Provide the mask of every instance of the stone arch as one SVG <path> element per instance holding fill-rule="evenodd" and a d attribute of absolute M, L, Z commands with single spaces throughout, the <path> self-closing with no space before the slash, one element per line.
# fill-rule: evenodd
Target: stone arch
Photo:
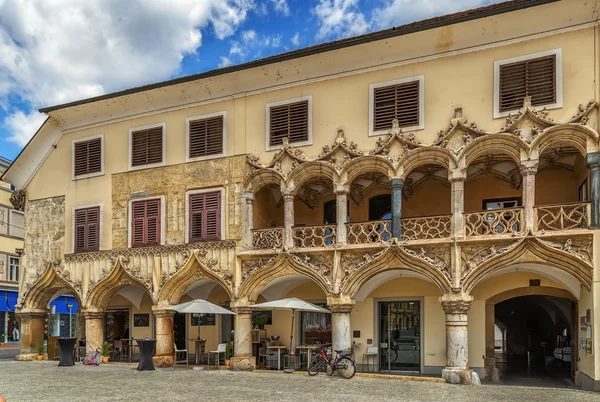
<path fill-rule="evenodd" d="M 45 272 L 26 292 L 21 308 L 26 309 L 46 309 L 52 298 L 56 293 L 63 289 L 65 289 L 76 298 L 81 307 L 81 292 L 77 290 L 65 279 L 58 273 L 61 267 L 53 264 L 48 264 Z"/>
<path fill-rule="evenodd" d="M 340 177 L 346 177 L 346 184 L 350 184 L 359 176 L 366 173 L 376 172 L 386 176 L 390 179 L 395 176 L 395 170 L 391 161 L 381 156 L 369 155 L 356 158 L 352 160 L 345 166 L 340 175 Z"/>
<path fill-rule="evenodd" d="M 579 302 L 577 299 L 572 293 L 567 290 L 548 286 L 530 286 L 526 287 L 514 288 L 495 295 L 487 299 L 486 300 L 486 305 L 495 305 L 507 300 L 518 297 L 536 295 L 545 296 L 549 296 L 567 299 L 575 303 Z"/>
<path fill-rule="evenodd" d="M 569 145 L 573 146 L 585 157 L 588 151 L 591 152 L 596 151 L 599 137 L 598 133 L 591 128 L 578 124 L 562 124 L 562 125 L 550 127 L 545 130 L 531 142 L 531 153 L 532 157 L 539 157 L 543 151 L 550 147 L 564 145 Z"/>
<path fill-rule="evenodd" d="M 513 265 L 517 263 L 532 263 L 542 265 L 548 265 L 563 271 L 576 279 L 585 287 L 590 291 L 592 282 L 592 266 L 588 263 L 565 250 L 568 247 L 553 247 L 546 242 L 535 238 L 527 238 L 507 247 L 508 251 L 498 251 L 496 256 L 489 259 L 475 269 L 467 273 L 463 280 L 463 288 L 466 293 L 470 293 L 477 285 L 485 280 L 499 270 L 506 266 Z"/>
<path fill-rule="evenodd" d="M 524 141 L 515 135 L 505 134 L 494 134 L 480 137 L 472 141 L 466 148 L 459 162 L 460 168 L 465 168 L 480 157 L 492 152 L 496 152 L 508 155 L 518 166 L 521 162 L 521 155 L 528 155 L 528 146 Z"/>
<path fill-rule="evenodd" d="M 120 258 L 105 278 L 101 280 L 94 286 L 90 288 L 85 304 L 86 309 L 103 309 L 107 307 L 113 297 L 124 287 L 133 285 L 143 288 L 155 305 L 156 301 L 152 294 L 150 282 L 145 282 L 135 277 L 125 269 Z"/>
<path fill-rule="evenodd" d="M 239 299 L 251 301 L 256 301 L 261 292 L 272 282 L 279 278 L 292 275 L 300 275 L 309 278 L 318 285 L 327 297 L 332 296 L 332 287 L 331 283 L 313 270 L 307 266 L 297 261 L 286 253 L 280 253 L 273 261 L 251 273 L 249 277 L 242 282 L 238 294 Z"/>
<path fill-rule="evenodd" d="M 234 300 L 231 283 L 231 276 L 225 275 L 220 275 L 205 266 L 198 258 L 195 254 L 192 254 L 182 268 L 181 268 L 166 281 L 159 292 L 158 297 L 158 305 L 171 305 L 178 304 L 180 299 L 186 291 L 189 286 L 201 279 L 209 279 L 220 285 L 225 290 L 230 300 Z"/>
<path fill-rule="evenodd" d="M 319 161 L 310 161 L 302 164 L 291 173 L 287 181 L 287 187 L 293 187 L 297 189 L 301 187 L 305 183 L 314 179 L 325 178 L 331 182 L 333 187 L 333 183 L 338 180 L 338 176 L 335 170 L 331 164 Z"/>
<path fill-rule="evenodd" d="M 398 249 L 386 248 L 381 254 L 358 268 L 355 272 L 351 273 L 344 278 L 341 291 L 347 297 L 354 298 L 362 286 L 377 275 L 387 271 L 396 270 L 403 270 L 415 273 L 425 278 L 436 285 L 442 293 L 449 293 L 451 289 L 450 279 L 448 271 L 444 272 L 423 260 L 413 256 L 398 247 Z"/>
<path fill-rule="evenodd" d="M 442 166 L 448 170 L 454 169 L 456 166 L 456 160 L 453 154 L 448 149 L 437 147 L 420 147 L 407 152 L 400 160 L 400 166 L 401 174 L 399 174 L 402 178 L 406 178 L 413 170 L 421 166 L 428 165 L 437 165 Z"/>
<path fill-rule="evenodd" d="M 281 174 L 274 170 L 264 168 L 266 169 L 260 169 L 250 174 L 246 181 L 245 189 L 249 192 L 256 193 L 263 188 L 269 186 L 275 186 L 279 187 L 286 181 Z"/>

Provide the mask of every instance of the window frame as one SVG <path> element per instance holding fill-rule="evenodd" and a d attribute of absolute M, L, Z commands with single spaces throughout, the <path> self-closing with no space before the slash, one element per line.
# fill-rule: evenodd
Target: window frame
<path fill-rule="evenodd" d="M 308 101 L 308 137 L 307 141 L 289 143 L 295 147 L 301 147 L 313 145 L 312 128 L 312 95 L 306 95 L 300 97 L 279 101 L 268 103 L 266 105 L 266 114 L 265 129 L 266 137 L 265 135 L 266 145 L 266 151 L 273 151 L 282 149 L 282 145 L 270 146 L 270 111 L 271 107 L 281 106 L 298 102 Z"/>
<path fill-rule="evenodd" d="M 19 236 L 12 234 L 12 214 L 13 212 L 23 216 L 24 219 L 24 212 L 14 209 L 9 209 L 8 212 L 8 217 L 7 221 L 8 221 L 7 231 L 7 235 L 18 239 L 24 239 L 24 234 L 23 236 Z M 25 230 L 23 226 L 23 234 Z"/>
<path fill-rule="evenodd" d="M 494 62 L 493 117 L 494 119 L 506 117 L 517 112 L 521 108 L 508 111 L 500 112 L 500 66 L 527 61 L 553 55 L 555 56 L 556 90 L 556 102 L 552 104 L 533 106 L 534 110 L 553 109 L 562 108 L 563 104 L 562 66 L 562 48 L 558 48 L 547 51 L 524 55 L 507 59 L 499 60 Z"/>
<path fill-rule="evenodd" d="M 104 143 L 104 134 L 98 134 L 96 135 L 90 136 L 73 140 L 72 141 L 71 163 L 72 171 L 72 181 L 90 178 L 104 175 L 104 150 L 105 152 Z M 96 139 L 100 137 L 101 143 L 101 168 L 100 172 L 95 172 L 77 176 L 75 174 L 75 144 L 80 142 L 84 142 Z"/>
<path fill-rule="evenodd" d="M 185 240 L 184 238 L 186 244 L 190 243 L 190 231 L 191 227 L 190 215 L 191 211 L 189 203 L 190 194 L 191 195 L 209 193 L 216 192 L 220 192 L 221 201 L 220 199 L 221 206 L 220 227 L 219 229 L 220 233 L 220 239 L 223 240 L 224 239 L 226 223 L 227 216 L 225 212 L 226 210 L 226 205 L 225 189 L 222 187 L 214 187 L 210 188 L 200 189 L 186 191 L 185 198 Z M 209 241 L 217 241 L 215 240 L 206 240 Z"/>
<path fill-rule="evenodd" d="M 504 209 L 520 208 L 523 206 L 522 201 L 522 196 L 517 196 L 513 197 L 507 197 L 499 198 L 483 199 L 482 202 L 482 211 L 498 211 Z M 492 203 L 498 203 L 511 202 L 514 201 L 518 204 L 514 207 L 497 209 L 487 209 L 487 204 Z"/>
<path fill-rule="evenodd" d="M 72 237 L 71 246 L 71 253 L 76 253 L 75 248 L 76 236 L 76 211 L 82 209 L 94 208 L 99 207 L 99 229 L 98 250 L 102 250 L 102 244 L 103 236 L 102 232 L 103 228 L 103 203 L 95 203 L 97 204 L 80 205 L 72 207 L 71 220 L 71 233 Z M 84 251 L 79 251 L 77 253 L 80 253 Z"/>
<path fill-rule="evenodd" d="M 160 123 L 152 124 L 138 127 L 130 128 L 128 138 L 128 170 L 131 171 L 146 169 L 155 167 L 166 166 L 166 143 L 167 131 L 165 121 Z M 151 129 L 158 127 L 162 127 L 162 162 L 136 166 L 132 166 L 133 159 L 132 156 L 132 136 L 134 132 Z"/>
<path fill-rule="evenodd" d="M 19 256 L 11 255 L 9 255 L 11 254 L 7 255 L 7 264 L 8 268 L 7 271 L 6 280 L 9 282 L 17 282 L 19 281 L 20 267 L 21 258 Z M 14 264 L 10 264 L 12 259 L 16 259 L 17 260 L 16 271 L 16 280 L 12 280 L 11 277 L 11 273 L 12 269 L 10 268 L 14 267 Z"/>
<path fill-rule="evenodd" d="M 186 162 L 189 162 L 222 158 L 226 156 L 227 123 L 227 111 L 222 111 L 218 112 L 212 113 L 196 116 L 186 118 Z M 208 119 L 218 116 L 222 116 L 223 120 L 223 148 L 220 154 L 209 155 L 196 157 L 190 157 L 190 124 L 192 121 Z"/>
<path fill-rule="evenodd" d="M 425 102 L 424 87 L 424 75 L 420 75 L 384 82 L 376 83 L 369 85 L 369 108 L 368 129 L 369 137 L 389 134 L 389 130 L 382 130 L 374 131 L 374 122 L 375 94 L 375 89 L 395 85 L 418 81 L 419 81 L 419 124 L 416 126 L 402 127 L 402 131 L 415 131 L 424 129 Z"/>
<path fill-rule="evenodd" d="M 133 198 L 128 201 L 127 228 L 127 232 L 128 248 L 132 248 L 133 239 L 132 220 L 133 219 L 132 212 L 132 203 L 140 201 L 147 201 L 151 200 L 160 199 L 160 240 L 159 245 L 164 245 L 166 238 L 166 226 L 165 228 L 166 220 L 166 199 L 165 195 L 156 195 L 154 196 L 143 197 L 137 198 Z M 153 247 L 151 246 L 135 246 L 138 247 Z"/>

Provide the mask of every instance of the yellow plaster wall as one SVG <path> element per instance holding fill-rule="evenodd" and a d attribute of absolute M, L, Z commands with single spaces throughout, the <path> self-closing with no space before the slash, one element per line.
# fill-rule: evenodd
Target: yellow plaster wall
<path fill-rule="evenodd" d="M 150 298 L 147 294 L 144 294 L 139 309 L 126 298 L 120 295 L 117 295 L 112 298 L 109 304 L 108 308 L 130 308 L 129 319 L 129 334 L 131 338 L 135 339 L 152 338 L 152 331 L 154 324 L 154 319 L 152 309 L 152 302 Z M 150 314 L 150 322 L 148 327 L 134 327 L 133 314 Z"/>
<path fill-rule="evenodd" d="M 579 317 L 586 315 L 586 309 L 590 309 L 594 312 L 593 292 L 586 289 L 582 286 L 578 307 L 577 325 L 579 338 L 577 347 L 580 348 L 580 340 L 587 337 L 587 330 L 581 330 L 579 323 Z M 595 362 L 596 358 L 594 349 L 594 354 L 590 354 L 582 353 L 579 348 L 578 356 L 579 360 L 578 367 L 579 371 L 591 378 L 597 378 L 595 371 Z M 593 333 L 594 341 L 597 342 L 598 337 Z M 592 315 L 592 320 L 594 320 L 594 313 Z M 593 332 L 597 330 L 595 327 Z M 594 321 L 592 323 L 594 326 Z"/>

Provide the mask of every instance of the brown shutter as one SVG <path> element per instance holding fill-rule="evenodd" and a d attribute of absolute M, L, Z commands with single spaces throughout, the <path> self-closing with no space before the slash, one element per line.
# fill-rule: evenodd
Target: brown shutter
<path fill-rule="evenodd" d="M 155 200 L 137 201 L 132 203 L 132 247 L 159 245 L 161 240 L 160 236 L 161 232 L 160 199 L 153 199 Z"/>
<path fill-rule="evenodd" d="M 212 118 L 190 121 L 189 124 L 189 157 L 192 158 L 213 155 L 217 155 L 223 153 L 223 116 L 217 116 Z"/>
<path fill-rule="evenodd" d="M 500 102 L 500 111 L 507 111 L 519 109 L 523 106 L 523 98 L 527 96 L 531 96 L 532 105 L 536 106 L 552 104 L 556 102 L 556 57 L 554 55 L 544 57 L 500 66 L 499 90 Z"/>
<path fill-rule="evenodd" d="M 132 132 L 132 153 L 131 158 L 132 162 L 132 166 L 141 166 L 163 162 L 163 126 Z"/>
<path fill-rule="evenodd" d="M 289 143 L 303 142 L 308 141 L 308 100 L 288 104 L 270 107 L 270 138 L 269 142 L 271 146 L 281 145 L 284 138 L 288 138 Z"/>
<path fill-rule="evenodd" d="M 374 102 L 373 125 L 374 131 L 388 130 L 392 128 L 393 119 L 397 119 L 400 127 L 410 127 L 419 125 L 420 117 L 420 111 L 419 106 L 420 102 L 419 95 L 419 89 L 420 81 L 416 80 L 410 82 L 378 88 L 374 89 Z"/>
<path fill-rule="evenodd" d="M 93 207 L 91 208 L 79 209 L 75 211 L 75 233 L 74 237 L 75 247 L 75 252 L 90 251 L 94 251 L 99 250 L 100 218 L 100 211 L 99 207 Z"/>
<path fill-rule="evenodd" d="M 91 140 L 78 142 L 74 144 L 74 175 L 79 176 L 94 173 L 101 172 L 102 166 L 102 157 L 101 153 L 102 149 L 101 144 L 101 138 L 96 138 Z"/>
<path fill-rule="evenodd" d="M 217 191 L 208 193 L 190 195 L 189 198 L 190 219 L 189 224 L 189 242 L 212 240 L 220 240 L 221 200 L 221 193 Z"/>

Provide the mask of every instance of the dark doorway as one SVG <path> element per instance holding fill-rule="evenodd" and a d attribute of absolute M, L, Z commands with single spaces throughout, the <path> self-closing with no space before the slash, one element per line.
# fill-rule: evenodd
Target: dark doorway
<path fill-rule="evenodd" d="M 174 341 L 178 349 L 186 349 L 186 314 L 179 313 L 175 313 L 173 320 L 174 337 Z"/>
<path fill-rule="evenodd" d="M 391 194 L 383 194 L 381 195 L 375 196 L 369 199 L 369 220 L 372 221 L 386 219 L 390 219 L 392 207 L 391 202 Z"/>

